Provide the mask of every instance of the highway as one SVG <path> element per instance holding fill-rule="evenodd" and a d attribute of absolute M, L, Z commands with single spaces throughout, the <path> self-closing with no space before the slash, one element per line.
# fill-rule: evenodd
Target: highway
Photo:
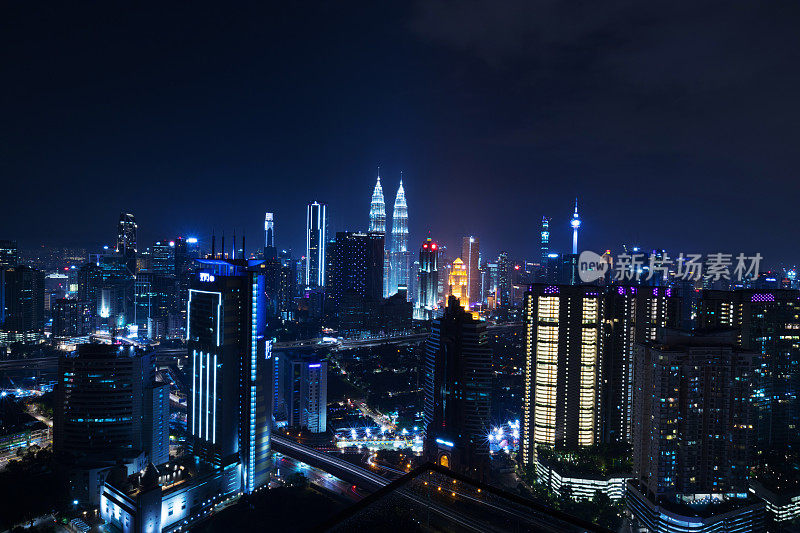
<path fill-rule="evenodd" d="M 0 361 L 0 371 L 7 370 L 35 370 L 50 369 L 55 370 L 58 366 L 58 356 L 54 356 L 50 357 L 40 357 L 20 359 L 4 360 Z"/>
<path fill-rule="evenodd" d="M 580 529 L 555 517 L 509 502 L 505 504 L 492 503 L 488 497 L 481 494 L 480 490 L 461 483 L 449 484 L 450 480 L 436 481 L 434 476 L 426 480 L 418 479 L 411 482 L 415 484 L 414 489 L 410 485 L 396 491 L 397 495 L 413 502 L 431 513 L 447 520 L 465 530 L 479 532 L 495 531 L 500 532 L 508 530 L 502 525 L 503 519 L 517 526 L 534 526 L 538 531 L 562 532 L 567 527 L 573 530 Z M 272 435 L 273 450 L 317 467 L 325 471 L 335 471 L 342 479 L 371 489 L 384 487 L 394 480 L 379 475 L 363 467 L 351 463 L 334 455 L 323 452 L 278 435 Z M 449 503 L 441 503 L 431 499 L 430 491 L 426 497 L 421 496 L 419 490 L 426 486 L 431 490 L 435 489 L 433 496 L 439 500 L 452 498 L 455 505 L 451 508 Z M 396 478 L 406 473 L 379 465 Z M 462 505 L 469 501 L 469 515 Z M 478 515 L 477 520 L 469 517 Z"/>
<path fill-rule="evenodd" d="M 360 500 L 365 496 L 355 488 L 355 486 L 336 477 L 324 471 L 292 458 L 281 454 L 276 453 L 274 463 L 278 470 L 279 475 L 285 480 L 293 473 L 297 472 L 302 474 L 308 479 L 311 484 L 324 489 L 332 493 L 338 494 L 355 502 Z"/>
<path fill-rule="evenodd" d="M 281 436 L 273 435 L 272 439 L 273 449 L 277 452 L 297 458 L 304 462 L 317 462 L 322 469 L 327 467 L 349 476 L 352 482 L 375 488 L 381 488 L 389 484 L 392 480 L 380 476 L 362 467 L 355 465 L 344 460 L 301 444 Z M 397 494 L 434 513 L 469 531 L 482 532 L 487 531 L 486 524 L 471 520 L 460 514 L 432 501 L 421 497 L 409 490 L 401 489 Z"/>

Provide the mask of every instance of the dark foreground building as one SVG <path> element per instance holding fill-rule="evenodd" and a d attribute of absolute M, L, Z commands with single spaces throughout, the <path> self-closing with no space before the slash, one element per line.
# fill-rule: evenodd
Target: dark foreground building
<path fill-rule="evenodd" d="M 476 320 L 460 306 L 456 298 L 450 297 L 443 316 L 433 321 L 431 334 L 425 347 L 424 378 L 424 426 L 425 430 L 424 453 L 427 460 L 477 479 L 483 478 L 487 472 L 489 452 L 487 438 L 489 422 L 492 377 L 491 368 L 491 352 L 487 344 L 485 322 Z"/>

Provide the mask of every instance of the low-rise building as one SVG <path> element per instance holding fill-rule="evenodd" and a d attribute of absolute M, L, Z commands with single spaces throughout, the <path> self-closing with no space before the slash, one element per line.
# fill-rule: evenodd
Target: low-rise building
<path fill-rule="evenodd" d="M 584 475 L 577 475 L 559 468 L 559 464 L 548 461 L 540 454 L 536 466 L 537 481 L 547 486 L 552 493 L 567 495 L 576 500 L 593 499 L 599 491 L 615 501 L 621 501 L 625 495 L 625 483 L 631 474 L 612 474 L 604 476 L 599 474 L 593 475 L 589 471 Z"/>
<path fill-rule="evenodd" d="M 142 471 L 129 476 L 124 468 L 113 470 L 105 480 L 100 503 L 100 515 L 107 523 L 125 533 L 157 533 L 175 530 L 189 524 L 212 507 L 241 491 L 241 479 L 240 464 L 235 462 L 220 468 L 190 461 L 166 463 L 157 467 L 151 463 Z"/>

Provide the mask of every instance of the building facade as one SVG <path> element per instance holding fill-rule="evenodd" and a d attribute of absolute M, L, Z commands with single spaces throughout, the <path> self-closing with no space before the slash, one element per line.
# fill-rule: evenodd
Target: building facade
<path fill-rule="evenodd" d="M 188 354 L 191 361 L 191 391 L 189 396 L 187 429 L 192 453 L 201 460 L 220 467 L 241 463 L 242 489 L 249 493 L 268 482 L 270 465 L 271 389 L 271 342 L 264 338 L 266 320 L 264 280 L 255 265 L 244 261 L 200 260 L 200 271 L 192 282 L 189 292 L 187 335 Z"/>
<path fill-rule="evenodd" d="M 462 253 L 461 258 L 465 267 L 467 276 L 466 282 L 467 288 L 466 301 L 461 302 L 465 309 L 471 309 L 476 305 L 482 304 L 481 296 L 480 256 L 479 249 L 479 238 L 472 236 L 467 236 L 462 238 Z"/>
<path fill-rule="evenodd" d="M 438 260 L 439 255 L 438 244 L 429 237 L 422 244 L 420 248 L 418 276 L 418 292 L 414 309 L 414 319 L 421 320 L 430 320 L 434 318 L 439 307 L 438 288 L 439 281 Z"/>
<path fill-rule="evenodd" d="M 488 439 L 492 381 L 491 352 L 487 342 L 486 323 L 476 320 L 460 306 L 456 298 L 450 297 L 443 315 L 433 321 L 430 335 L 425 345 L 424 366 L 424 454 L 426 459 L 480 480 L 487 474 L 489 453 Z"/>
<path fill-rule="evenodd" d="M 324 287 L 326 278 L 325 268 L 326 264 L 327 228 L 327 206 L 323 203 L 313 202 L 307 206 L 306 235 L 306 257 L 304 281 L 307 287 Z"/>
<path fill-rule="evenodd" d="M 756 424 L 758 431 L 758 446 L 763 450 L 779 449 L 794 446 L 800 443 L 800 291 L 775 289 L 771 290 L 760 290 L 748 289 L 732 291 L 705 290 L 702 295 L 698 320 L 701 327 L 733 327 L 738 329 L 737 345 L 756 354 L 756 383 L 753 397 L 756 408 Z"/>
<path fill-rule="evenodd" d="M 756 439 L 753 414 L 750 402 L 754 377 L 753 354 L 742 350 L 735 343 L 736 329 L 691 332 L 662 331 L 657 341 L 638 344 L 634 363 L 633 460 L 634 478 L 628 484 L 628 510 L 637 521 L 651 531 L 672 531 L 669 518 L 683 517 L 683 522 L 709 525 L 717 522 L 720 516 L 731 513 L 734 521 L 741 520 L 743 524 L 725 531 L 753 531 L 763 527 L 763 504 L 755 504 L 748 496 L 748 483 Z M 689 529 L 703 531 L 712 529 Z"/>
<path fill-rule="evenodd" d="M 325 433 L 327 429 L 327 362 L 313 355 L 306 355 L 288 352 L 275 353 L 274 364 L 274 417 L 278 424 L 296 428 L 303 428 L 312 433 Z"/>
<path fill-rule="evenodd" d="M 533 284 L 524 295 L 523 318 L 526 350 L 523 401 L 523 429 L 520 455 L 524 464 L 535 464 L 536 448 L 540 446 L 553 447 L 557 445 L 569 448 L 592 445 L 600 441 L 600 411 L 602 372 L 601 367 L 603 300 L 597 287 Z"/>

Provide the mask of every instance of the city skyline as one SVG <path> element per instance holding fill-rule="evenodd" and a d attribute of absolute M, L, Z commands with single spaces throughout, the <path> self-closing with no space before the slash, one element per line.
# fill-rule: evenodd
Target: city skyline
<path fill-rule="evenodd" d="M 594 531 L 656 533 L 772 533 L 800 530 L 800 257 L 791 234 L 800 223 L 799 128 L 800 3 L 728 2 L 681 3 L 442 0 L 214 4 L 202 1 L 158 4 L 6 3 L 0 7 L 0 113 L 0 495 L 0 531 L 167 533 L 229 531 Z"/>

